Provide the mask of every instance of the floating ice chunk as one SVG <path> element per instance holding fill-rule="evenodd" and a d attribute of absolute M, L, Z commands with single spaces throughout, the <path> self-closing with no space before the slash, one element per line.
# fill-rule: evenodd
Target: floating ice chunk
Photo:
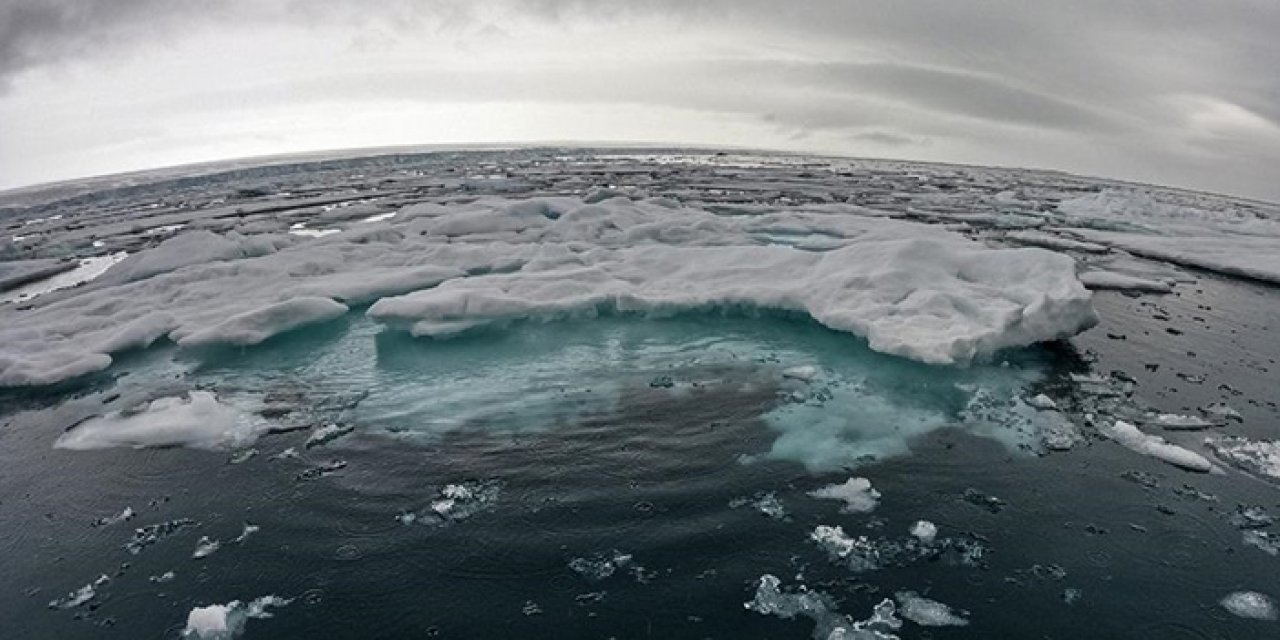
<path fill-rule="evenodd" d="M 1242 415 L 1235 409 L 1223 402 L 1215 402 L 1201 409 L 1202 412 L 1225 419 L 1232 419 L 1238 421 L 1243 421 Z"/>
<path fill-rule="evenodd" d="M 811 365 L 801 365 L 784 369 L 782 373 L 783 377 L 802 381 L 806 382 L 810 382 L 817 378 L 820 372 L 818 367 Z"/>
<path fill-rule="evenodd" d="M 1160 293 L 1170 293 L 1174 289 L 1169 283 L 1155 280 L 1106 271 L 1088 271 L 1079 275 L 1079 279 L 1087 288 L 1096 290 L 1100 289 Z"/>
<path fill-rule="evenodd" d="M 229 460 L 229 464 L 241 464 L 255 457 L 260 452 L 255 448 L 250 448 L 235 452 Z"/>
<path fill-rule="evenodd" d="M 1037 409 L 1044 410 L 1053 410 L 1057 409 L 1057 403 L 1045 394 L 1038 394 L 1027 401 L 1027 404 Z"/>
<path fill-rule="evenodd" d="M 110 582 L 110 578 L 105 574 L 100 576 L 95 580 L 61 598 L 51 601 L 48 606 L 52 609 L 68 609 L 78 607 L 87 603 L 96 597 L 98 588 Z"/>
<path fill-rule="evenodd" d="M 1242 534 L 1243 542 L 1273 556 L 1280 555 L 1280 535 L 1273 534 L 1270 532 L 1257 529 L 1247 529 Z"/>
<path fill-rule="evenodd" d="M 207 536 L 201 536 L 196 545 L 195 549 L 192 554 L 192 558 L 197 559 L 201 559 L 210 556 L 220 548 L 221 544 L 219 540 L 214 540 Z"/>
<path fill-rule="evenodd" d="M 153 583 L 162 584 L 173 581 L 176 577 L 175 571 L 167 571 L 162 574 L 149 576 L 148 580 Z"/>
<path fill-rule="evenodd" d="M 1130 423 L 1118 420 L 1109 428 L 1104 428 L 1103 433 L 1121 445 L 1138 453 L 1156 458 L 1178 467 L 1195 472 L 1208 472 L 1214 469 L 1214 465 L 1201 455 L 1179 446 L 1170 444 L 1160 437 L 1143 433 Z"/>
<path fill-rule="evenodd" d="M 266 255 L 290 243 L 287 239 L 277 236 L 264 235 L 245 237 L 233 232 L 224 236 L 205 230 L 186 231 L 165 240 L 155 247 L 138 253 L 125 259 L 106 272 L 97 283 L 101 285 L 113 285 L 134 282 L 194 265 Z"/>
<path fill-rule="evenodd" d="M 1232 614 L 1240 617 L 1258 620 L 1273 621 L 1280 619 L 1280 612 L 1274 599 L 1263 593 L 1252 591 L 1237 591 L 1229 594 L 1219 601 L 1220 605 Z"/>
<path fill-rule="evenodd" d="M 396 517 L 403 524 L 443 525 L 464 520 L 492 507 L 501 492 L 501 482 L 494 480 L 488 481 L 471 481 L 446 485 L 440 489 L 437 497 L 430 503 L 429 507 L 418 512 L 403 512 Z"/>
<path fill-rule="evenodd" d="M 321 446 L 353 431 L 355 426 L 347 425 L 328 424 L 317 428 L 312 431 L 305 443 L 305 448 L 309 449 L 316 446 Z"/>
<path fill-rule="evenodd" d="M 271 595 L 258 598 L 247 604 L 234 600 L 226 604 L 218 604 L 194 608 L 189 612 L 186 625 L 181 636 L 186 640 L 231 640 L 241 635 L 250 619 L 270 618 L 274 615 L 266 609 L 269 607 L 276 608 L 287 606 L 293 600 Z"/>
<path fill-rule="evenodd" d="M 245 542 L 251 535 L 261 531 L 261 526 L 249 523 L 245 523 L 241 532 L 232 542 L 237 544 Z"/>
<path fill-rule="evenodd" d="M 811 591 L 802 584 L 796 590 L 785 591 L 781 589 L 781 582 L 776 576 L 765 574 L 759 579 L 754 599 L 743 604 L 746 609 L 760 614 L 777 616 L 784 619 L 791 619 L 801 615 L 816 623 L 812 636 L 817 640 L 895 640 L 899 637 L 893 633 L 902 627 L 902 622 L 896 615 L 896 608 L 892 600 L 885 599 L 875 607 L 872 614 L 867 620 L 857 621 L 837 611 L 834 600 L 826 593 Z"/>
<path fill-rule="evenodd" d="M 1156 416 L 1154 420 L 1155 424 L 1169 430 L 1198 430 L 1218 426 L 1214 423 L 1206 420 L 1197 416 L 1164 413 Z"/>
<path fill-rule="evenodd" d="M 932 544 L 936 537 L 938 530 L 937 526 L 932 522 L 925 520 L 919 520 L 913 524 L 910 530 L 910 534 L 926 545 Z"/>
<path fill-rule="evenodd" d="M 205 391 L 192 391 L 184 396 L 164 397 L 132 410 L 115 411 L 84 421 L 62 435 L 54 444 L 55 448 L 82 450 L 118 447 L 146 447 L 183 446 L 201 449 L 231 449 L 249 444 L 268 429 L 269 425 L 217 400 L 213 393 Z"/>
<path fill-rule="evenodd" d="M 921 596 L 913 591 L 900 591 L 894 594 L 900 606 L 901 616 L 922 626 L 967 626 L 970 622 L 945 604 Z"/>
<path fill-rule="evenodd" d="M 868 479 L 860 477 L 851 477 L 845 483 L 829 485 L 810 492 L 810 496 L 814 498 L 839 500 L 845 503 L 841 508 L 842 513 L 865 513 L 873 511 L 877 505 L 881 494 L 872 487 Z"/>
<path fill-rule="evenodd" d="M 738 508 L 749 506 L 761 513 L 776 520 L 787 519 L 786 509 L 773 491 L 765 493 L 758 493 L 751 498 L 736 498 L 729 503 L 730 508 Z"/>
<path fill-rule="evenodd" d="M 171 335 L 179 345 L 189 347 L 213 345 L 217 344 L 243 346 L 258 344 L 274 336 L 302 326 L 331 320 L 347 313 L 348 307 L 329 298 L 315 297 L 298 297 L 235 315 L 216 325 L 188 334 L 176 329 Z"/>
<path fill-rule="evenodd" d="M 601 581 L 611 576 L 619 569 L 632 568 L 634 573 L 638 567 L 637 579 L 641 578 L 645 575 L 643 567 L 635 564 L 632 555 L 615 550 L 610 553 L 597 554 L 589 558 L 577 557 L 570 561 L 569 565 L 572 570 L 590 581 Z"/>
<path fill-rule="evenodd" d="M 112 525 L 127 521 L 133 518 L 136 514 L 131 507 L 126 507 L 119 513 L 111 516 L 107 516 L 96 519 L 91 525 L 95 527 Z"/>
<path fill-rule="evenodd" d="M 183 518 L 137 528 L 132 537 L 123 547 L 130 553 L 136 555 L 145 548 L 187 527 L 197 526 L 197 522 L 188 518 Z"/>
<path fill-rule="evenodd" d="M 1274 480 L 1280 480 L 1280 440 L 1267 441 L 1263 440 L 1251 440 L 1246 438 L 1227 436 L 1228 437 L 1206 438 L 1205 443 L 1217 457 L 1247 472 Z"/>

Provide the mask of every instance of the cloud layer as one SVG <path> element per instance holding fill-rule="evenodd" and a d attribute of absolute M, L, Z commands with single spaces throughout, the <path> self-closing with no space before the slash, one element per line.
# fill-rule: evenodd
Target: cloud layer
<path fill-rule="evenodd" d="M 618 140 L 727 144 L 935 160 L 1045 167 L 1280 199 L 1274 173 L 1280 149 L 1280 5 L 1270 0 L 1150 0 L 1059 3 L 1003 0 L 939 1 L 607 0 L 321 0 L 229 0 L 218 5 L 190 0 L 0 0 L 0 186 L 234 155 L 375 144 L 520 140 Z"/>

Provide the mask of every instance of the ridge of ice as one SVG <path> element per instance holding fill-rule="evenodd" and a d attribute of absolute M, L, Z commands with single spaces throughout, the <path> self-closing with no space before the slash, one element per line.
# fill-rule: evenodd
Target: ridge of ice
<path fill-rule="evenodd" d="M 1138 453 L 1152 457 L 1189 471 L 1202 472 L 1211 472 L 1215 468 L 1209 460 L 1198 454 L 1182 447 L 1168 443 L 1161 437 L 1143 433 L 1133 425 L 1121 420 L 1116 420 L 1110 428 L 1104 428 L 1103 433 L 1121 445 Z"/>

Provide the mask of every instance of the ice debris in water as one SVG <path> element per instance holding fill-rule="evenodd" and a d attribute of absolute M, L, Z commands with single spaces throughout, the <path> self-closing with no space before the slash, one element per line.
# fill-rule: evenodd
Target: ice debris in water
<path fill-rule="evenodd" d="M 878 570 L 890 566 L 902 566 L 922 560 L 940 559 L 952 564 L 973 567 L 982 566 L 988 548 L 981 541 L 965 537 L 936 539 L 926 542 L 915 536 L 899 540 L 880 538 L 874 539 L 865 535 L 853 537 L 845 533 L 842 526 L 819 525 L 810 533 L 810 539 L 826 552 L 831 560 L 843 564 L 855 574 Z"/>
<path fill-rule="evenodd" d="M 1027 404 L 1035 408 L 1042 410 L 1053 410 L 1057 408 L 1056 402 L 1046 395 L 1042 393 L 1034 396 L 1027 400 Z"/>
<path fill-rule="evenodd" d="M 175 571 L 167 571 L 162 574 L 149 576 L 148 580 L 153 583 L 162 584 L 173 581 L 176 577 Z"/>
<path fill-rule="evenodd" d="M 1205 473 L 1214 469 L 1214 465 L 1201 455 L 1179 446 L 1168 443 L 1161 437 L 1143 433 L 1130 423 L 1117 419 L 1111 427 L 1102 429 L 1104 434 L 1121 445 L 1135 452 L 1155 458 L 1186 470 Z"/>
<path fill-rule="evenodd" d="M 1225 419 L 1230 419 L 1238 421 L 1242 421 L 1243 417 L 1238 411 L 1225 403 L 1221 402 L 1215 402 L 1201 409 L 1203 413 Z"/>
<path fill-rule="evenodd" d="M 851 477 L 845 483 L 829 485 L 812 491 L 807 494 L 814 498 L 838 500 L 844 503 L 840 510 L 844 513 L 867 513 L 873 511 L 877 505 L 881 494 L 872 487 L 868 479 L 861 477 Z"/>
<path fill-rule="evenodd" d="M 783 370 L 782 374 L 784 378 L 794 379 L 806 382 L 810 382 L 816 379 L 820 372 L 818 367 L 811 365 L 802 365 L 788 368 Z"/>
<path fill-rule="evenodd" d="M 304 447 L 308 449 L 326 444 L 353 431 L 355 426 L 347 425 L 328 424 L 317 428 L 309 435 Z"/>
<path fill-rule="evenodd" d="M 432 500 L 428 508 L 415 512 L 410 511 L 399 514 L 396 519 L 405 524 L 442 525 L 467 519 L 491 507 L 501 493 L 501 482 L 494 480 L 486 481 L 471 481 L 446 485 L 439 490 L 436 498 Z"/>
<path fill-rule="evenodd" d="M 141 552 L 144 548 L 172 535 L 183 528 L 197 526 L 197 522 L 188 518 L 183 518 L 137 528 L 131 539 L 123 546 L 128 552 L 135 555 Z"/>
<path fill-rule="evenodd" d="M 293 601 L 272 594 L 255 599 L 247 604 L 237 600 L 224 604 L 217 604 L 194 608 L 189 612 L 185 628 L 182 633 L 183 640 L 231 640 L 240 636 L 243 632 L 249 620 L 268 618 L 274 616 L 267 607 L 278 608 L 286 606 Z"/>
<path fill-rule="evenodd" d="M 1153 421 L 1156 424 L 1167 430 L 1199 430 L 1218 426 L 1214 423 L 1206 420 L 1197 416 L 1165 413 L 1156 415 Z"/>
<path fill-rule="evenodd" d="M 305 481 L 315 480 L 320 478 L 337 472 L 345 468 L 348 464 L 345 460 L 335 459 L 300 472 L 296 477 L 298 480 Z"/>
<path fill-rule="evenodd" d="M 216 552 L 221 546 L 220 541 L 214 540 L 207 536 L 201 536 L 197 543 L 191 558 L 201 559 L 209 556 Z"/>
<path fill-rule="evenodd" d="M 600 581 L 610 577 L 619 569 L 627 569 L 631 572 L 638 582 L 647 583 L 651 576 L 642 566 L 635 562 L 632 554 L 625 554 L 617 550 L 611 552 L 596 554 L 589 558 L 577 557 L 570 561 L 569 567 L 578 574 L 591 581 Z"/>
<path fill-rule="evenodd" d="M 936 537 L 938 530 L 937 526 L 932 522 L 925 520 L 919 520 L 913 524 L 910 530 L 910 534 L 922 543 L 926 545 L 932 544 Z"/>
<path fill-rule="evenodd" d="M 57 448 L 81 450 L 121 447 L 149 447 L 184 446 L 201 449 L 231 449 L 249 444 L 268 429 L 267 425 L 218 400 L 211 391 L 191 391 L 184 396 L 162 397 L 144 405 L 91 418 L 77 425 L 59 437 L 53 446 Z"/>
<path fill-rule="evenodd" d="M 125 507 L 120 513 L 110 516 L 101 517 L 93 521 L 91 525 L 95 527 L 108 526 L 131 520 L 136 515 L 131 507 Z"/>
<path fill-rule="evenodd" d="M 249 536 L 260 531 L 261 526 L 249 523 L 245 523 L 241 532 L 232 542 L 237 544 L 245 542 Z"/>
<path fill-rule="evenodd" d="M 913 591 L 900 591 L 895 593 L 903 617 L 922 626 L 965 626 L 970 623 L 967 619 L 947 605 L 921 596 Z"/>
<path fill-rule="evenodd" d="M 785 508 L 774 492 L 761 492 L 750 498 L 742 497 L 733 499 L 728 506 L 735 509 L 750 506 L 759 512 L 773 519 L 782 520 L 788 516 Z"/>
<path fill-rule="evenodd" d="M 1248 529 L 1265 528 L 1270 526 L 1275 522 L 1275 518 L 1267 513 L 1263 507 L 1256 505 L 1238 505 L 1235 511 L 1228 518 L 1228 522 L 1239 529 Z"/>
<path fill-rule="evenodd" d="M 246 462 L 256 456 L 260 452 L 255 448 L 248 448 L 234 453 L 229 460 L 229 463 L 234 465 Z"/>
<path fill-rule="evenodd" d="M 871 616 L 867 620 L 858 621 L 838 612 L 834 600 L 826 593 L 810 590 L 802 584 L 794 590 L 782 590 L 780 580 L 775 576 L 766 573 L 758 581 L 754 599 L 743 604 L 746 609 L 760 614 L 777 616 L 784 619 L 791 619 L 801 615 L 816 623 L 812 636 L 817 640 L 895 640 L 899 637 L 895 633 L 903 624 L 896 614 L 896 608 L 892 600 L 886 599 L 876 605 Z"/>
<path fill-rule="evenodd" d="M 1275 556 L 1280 555 L 1280 536 L 1267 531 L 1263 531 L 1258 529 L 1248 529 L 1243 532 L 1242 537 L 1245 544 L 1252 546 L 1270 555 Z"/>
<path fill-rule="evenodd" d="M 68 594 L 62 598 L 56 599 L 50 602 L 48 606 L 52 609 L 69 609 L 81 606 L 96 598 L 98 588 L 110 582 L 110 578 L 105 573 L 93 581 Z"/>
<path fill-rule="evenodd" d="M 1253 440 L 1241 437 L 1228 436 L 1216 438 L 1206 438 L 1205 443 L 1217 457 L 1247 472 L 1273 480 L 1280 480 L 1280 440 L 1269 441 Z"/>
<path fill-rule="evenodd" d="M 1275 621 L 1280 618 L 1280 612 L 1274 599 L 1263 593 L 1252 591 L 1237 591 L 1229 594 L 1220 600 L 1219 604 L 1229 612 L 1239 617 L 1258 620 Z"/>

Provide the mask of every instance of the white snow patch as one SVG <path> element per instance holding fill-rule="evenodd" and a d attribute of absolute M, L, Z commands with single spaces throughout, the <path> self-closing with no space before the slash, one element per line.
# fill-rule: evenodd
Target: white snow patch
<path fill-rule="evenodd" d="M 874 510 L 878 503 L 881 494 L 872 487 L 868 479 L 860 477 L 851 477 L 845 483 L 829 485 L 809 492 L 810 497 L 837 500 L 844 502 L 840 512 L 847 513 L 866 513 Z"/>
<path fill-rule="evenodd" d="M 268 429 L 268 425 L 218 400 L 212 392 L 192 391 L 185 395 L 160 398 L 132 410 L 115 411 L 84 421 L 63 434 L 54 444 L 55 448 L 83 450 L 117 447 L 148 447 L 181 446 L 209 450 L 238 448 L 251 442 Z"/>

